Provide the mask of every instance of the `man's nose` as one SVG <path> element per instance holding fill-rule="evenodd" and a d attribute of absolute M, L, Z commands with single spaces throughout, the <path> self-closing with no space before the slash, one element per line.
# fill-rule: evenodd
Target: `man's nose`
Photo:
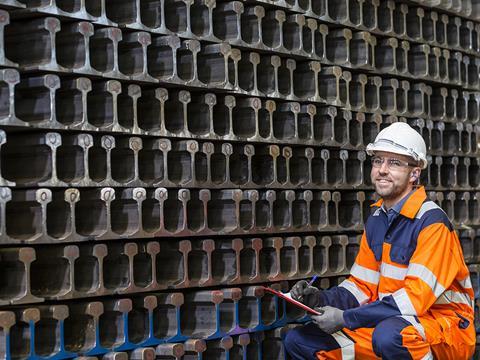
<path fill-rule="evenodd" d="M 389 171 L 388 164 L 387 160 L 384 160 L 381 165 L 379 169 L 379 173 L 384 174 L 388 173 Z"/>

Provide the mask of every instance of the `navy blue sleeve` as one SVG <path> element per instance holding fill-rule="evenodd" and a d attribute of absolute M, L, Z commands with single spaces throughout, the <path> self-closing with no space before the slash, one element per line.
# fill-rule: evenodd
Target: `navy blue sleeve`
<path fill-rule="evenodd" d="M 352 330 L 363 327 L 369 328 L 373 328 L 380 322 L 388 318 L 401 315 L 396 303 L 391 295 L 389 295 L 380 300 L 370 303 L 354 309 L 346 310 L 343 315 L 345 321 L 346 327 Z"/>
<path fill-rule="evenodd" d="M 320 302 L 320 306 L 330 306 L 338 308 L 344 310 L 359 307 L 359 303 L 352 293 L 345 288 L 340 286 L 336 286 L 326 290 L 322 290 L 320 294 L 321 295 Z"/>

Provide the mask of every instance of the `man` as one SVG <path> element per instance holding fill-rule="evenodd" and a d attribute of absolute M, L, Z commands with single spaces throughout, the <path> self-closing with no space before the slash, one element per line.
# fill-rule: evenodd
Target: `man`
<path fill-rule="evenodd" d="M 475 331 L 473 323 L 473 290 L 458 238 L 443 210 L 427 198 L 424 187 L 416 186 L 422 169 L 426 169 L 426 146 L 422 137 L 407 124 L 398 122 L 391 125 L 381 131 L 366 150 L 372 157 L 371 179 L 376 191 L 383 198 L 373 205 L 375 209 L 366 222 L 359 251 L 349 277 L 338 286 L 322 291 L 301 280 L 291 290 L 292 297 L 311 307 L 321 307 L 322 315 L 312 317 L 312 322 L 289 332 L 285 339 L 285 347 L 293 359 L 453 359 L 468 359 L 473 355 L 475 344 Z"/>

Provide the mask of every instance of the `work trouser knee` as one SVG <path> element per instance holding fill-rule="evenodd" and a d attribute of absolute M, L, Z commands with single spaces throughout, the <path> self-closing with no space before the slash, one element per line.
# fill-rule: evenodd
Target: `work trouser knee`
<path fill-rule="evenodd" d="M 413 317 L 405 317 L 399 316 L 386 319 L 378 324 L 375 328 L 372 335 L 372 344 L 374 352 L 377 356 L 385 360 L 396 359 L 434 359 L 430 347 L 426 339 L 425 332 L 421 324 Z"/>
<path fill-rule="evenodd" d="M 324 348 L 326 349 L 338 346 L 332 337 L 321 330 L 313 323 L 306 324 L 308 325 L 295 328 L 288 332 L 284 340 L 284 344 L 285 348 L 291 357 L 295 360 L 308 360 L 317 359 L 316 354 L 320 349 Z"/>

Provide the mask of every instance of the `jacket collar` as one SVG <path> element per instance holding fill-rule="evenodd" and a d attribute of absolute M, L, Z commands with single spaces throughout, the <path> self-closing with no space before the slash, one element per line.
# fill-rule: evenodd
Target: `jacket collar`
<path fill-rule="evenodd" d="M 410 219 L 414 219 L 419 210 L 423 203 L 427 198 L 424 186 L 420 186 L 413 192 L 405 202 L 400 210 L 400 214 Z M 381 207 L 383 203 L 383 199 L 380 199 L 375 203 L 370 206 L 372 207 Z"/>

